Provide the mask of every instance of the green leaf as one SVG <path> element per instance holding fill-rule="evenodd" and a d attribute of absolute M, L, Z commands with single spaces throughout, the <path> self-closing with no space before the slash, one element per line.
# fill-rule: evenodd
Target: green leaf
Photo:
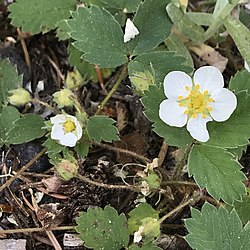
<path fill-rule="evenodd" d="M 57 141 L 50 138 L 48 138 L 43 144 L 47 149 L 47 153 L 50 154 L 57 154 L 61 152 L 61 151 L 66 147 L 62 145 L 56 142 Z"/>
<path fill-rule="evenodd" d="M 67 20 L 63 19 L 65 20 L 62 20 L 57 23 L 57 27 L 58 27 L 56 31 L 56 36 L 57 36 L 59 40 L 65 40 L 70 39 L 69 31 L 70 32 L 71 31 L 67 23 Z"/>
<path fill-rule="evenodd" d="M 209 26 L 211 22 L 212 15 L 211 13 L 199 12 L 188 12 L 184 14 L 192 21 L 199 25 L 204 26 Z"/>
<path fill-rule="evenodd" d="M 161 82 L 163 82 L 164 78 L 168 73 L 172 71 L 177 70 L 183 71 L 187 73 L 191 73 L 194 69 L 185 64 L 185 58 L 173 52 L 165 51 L 154 51 L 135 57 L 128 65 L 129 75 L 131 76 L 137 72 L 144 72 L 147 70 L 153 75 L 155 76 L 155 81 L 156 83 Z M 153 67 L 153 71 L 152 73 L 152 69 Z"/>
<path fill-rule="evenodd" d="M 88 135 L 90 139 L 96 142 L 101 142 L 102 140 L 106 142 L 111 142 L 114 140 L 119 140 L 118 133 L 118 129 L 113 125 L 115 122 L 114 120 L 106 116 L 101 115 L 97 115 L 97 116 L 90 117 L 87 123 L 87 129 Z"/>
<path fill-rule="evenodd" d="M 168 48 L 169 51 L 177 52 L 177 54 L 184 57 L 185 58 L 185 62 L 183 63 L 182 61 L 182 64 L 184 64 L 188 66 L 193 69 L 194 67 L 193 60 L 191 55 L 189 51 L 185 45 L 184 45 L 180 39 L 181 38 L 174 33 L 170 33 L 172 34 L 166 39 L 165 38 L 165 43 Z"/>
<path fill-rule="evenodd" d="M 247 195 L 242 196 L 242 201 L 234 201 L 234 203 L 233 205 L 243 224 L 247 224 L 250 220 L 250 212 L 249 214 L 250 208 L 250 198 L 249 194 Z"/>
<path fill-rule="evenodd" d="M 150 243 L 143 243 L 143 244 L 140 248 L 138 245 L 134 244 L 130 245 L 128 249 L 131 250 L 162 250 L 162 248 L 160 248 L 153 244 L 153 242 L 148 242 Z"/>
<path fill-rule="evenodd" d="M 246 152 L 247 148 L 247 143 L 246 145 L 240 146 L 236 148 L 228 148 L 227 151 L 234 155 L 237 160 L 241 158 L 244 153 Z"/>
<path fill-rule="evenodd" d="M 209 141 L 205 143 L 208 145 L 229 148 L 233 148 L 244 145 L 248 143 L 248 139 L 250 136 L 250 131 L 249 127 L 250 121 L 250 114 L 249 110 L 250 104 L 250 96 L 244 91 L 242 91 L 237 94 L 237 105 L 236 109 L 228 120 L 224 122 L 215 122 L 208 123 L 208 129 L 210 137 Z"/>
<path fill-rule="evenodd" d="M 7 106 L 3 108 L 1 113 L 0 114 L 0 146 L 4 145 L 2 144 L 8 143 L 7 138 L 7 134 L 9 131 L 13 126 L 15 122 L 19 119 L 21 115 L 18 110 L 14 107 L 11 106 Z"/>
<path fill-rule="evenodd" d="M 160 136 L 164 138 L 169 145 L 174 146 L 183 147 L 188 145 L 192 143 L 193 140 L 189 133 L 184 126 L 183 128 L 172 127 L 166 124 L 160 119 L 159 114 L 159 106 L 162 101 L 166 99 L 163 88 L 162 84 L 158 85 L 154 85 L 149 87 L 149 91 L 145 91 L 145 95 L 142 99 L 143 106 L 145 107 L 145 114 L 148 119 L 153 122 L 154 131 Z"/>
<path fill-rule="evenodd" d="M 44 33 L 56 28 L 57 28 L 57 23 L 62 20 L 70 17 L 70 11 L 74 10 L 76 6 L 76 0 L 52 0 L 54 1 L 48 0 L 31 0 L 33 1 L 27 0 L 18 0 L 9 6 L 9 11 L 11 12 L 9 16 L 12 20 L 11 23 L 16 27 L 22 27 L 22 32 L 31 32 L 36 35 L 42 31 Z"/>
<path fill-rule="evenodd" d="M 41 128 L 44 126 L 44 122 L 42 118 L 39 116 L 35 114 L 25 114 L 19 119 L 14 123 L 14 125 L 7 135 L 8 142 L 11 144 L 19 144 L 31 141 L 44 135 L 46 131 Z"/>
<path fill-rule="evenodd" d="M 213 250 L 224 250 L 235 249 L 248 250 L 250 242 L 250 227 L 242 227 L 242 224 L 235 210 L 228 212 L 225 208 L 221 207 L 218 209 L 208 203 L 205 203 L 202 208 L 201 212 L 198 210 L 192 208 L 191 213 L 192 218 L 186 219 L 185 224 L 189 232 L 190 233 L 186 236 L 186 240 L 193 249 L 206 250 L 208 249 Z"/>
<path fill-rule="evenodd" d="M 89 248 L 99 250 L 97 249 L 110 250 L 112 249 L 117 250 L 127 246 L 129 241 L 129 233 L 126 224 L 126 218 L 124 214 L 119 215 L 115 209 L 110 206 L 106 206 L 103 210 L 98 207 L 94 208 L 90 208 L 85 212 L 80 212 L 79 216 L 76 220 L 77 225 L 76 230 L 79 234 L 79 237 L 85 242 L 84 245 Z"/>
<path fill-rule="evenodd" d="M 225 19 L 224 24 L 225 25 L 227 30 L 233 39 L 237 47 L 241 54 L 248 64 L 249 66 L 250 64 L 250 52 L 249 48 L 250 40 L 250 33 L 247 27 L 242 24 L 239 20 L 233 18 L 233 17 L 230 16 Z"/>
<path fill-rule="evenodd" d="M 228 152 L 223 148 L 219 148 L 203 145 L 193 146 L 190 153 L 188 160 L 188 168 L 189 176 L 193 176 L 196 182 L 200 188 L 206 188 L 209 194 L 218 200 L 221 199 L 230 204 L 232 204 L 234 200 L 241 200 L 241 196 L 246 193 L 245 187 L 242 181 L 246 180 L 246 176 L 240 171 L 241 165 L 237 161 L 233 159 L 233 155 Z"/>
<path fill-rule="evenodd" d="M 76 152 L 80 157 L 85 158 L 88 154 L 90 145 L 89 140 L 85 137 L 87 136 L 84 136 L 79 140 L 74 148 Z"/>
<path fill-rule="evenodd" d="M 147 203 L 144 203 L 140 204 L 135 208 L 131 211 L 129 213 L 128 226 L 129 232 L 131 235 L 135 232 L 138 231 L 139 228 L 142 224 L 142 220 L 146 218 L 146 217 L 150 217 L 154 219 L 159 219 L 159 215 L 157 211 L 154 209 L 153 209 L 151 205 Z"/>
<path fill-rule="evenodd" d="M 2 103 L 3 104 L 6 104 L 9 95 L 9 91 L 21 87 L 22 81 L 22 77 L 18 75 L 16 68 L 11 64 L 9 60 L 3 59 L 5 60 L 0 60 L 0 107 Z"/>
<path fill-rule="evenodd" d="M 234 77 L 230 80 L 229 85 L 230 90 L 235 91 L 233 92 L 238 93 L 243 90 L 247 90 L 249 94 L 250 92 L 250 75 L 248 71 L 247 70 L 243 70 L 241 71 L 236 73 Z"/>
<path fill-rule="evenodd" d="M 174 22 L 174 29 L 176 30 L 184 36 L 188 38 L 193 41 L 200 42 L 203 40 L 204 33 L 205 33 L 203 28 L 202 27 L 191 20 L 189 18 L 181 9 L 181 7 L 178 7 L 174 4 L 172 3 L 167 6 L 167 10 L 168 14 L 173 22 Z"/>
<path fill-rule="evenodd" d="M 136 55 L 144 53 L 153 49 L 159 44 L 164 41 L 164 40 L 170 33 L 171 27 L 172 29 L 172 24 L 166 12 L 166 7 L 170 0 L 145 0 L 139 7 L 133 20 L 133 22 L 139 31 L 139 35 L 138 35 L 133 39 L 131 39 L 128 43 L 130 50 L 131 55 Z"/>
<path fill-rule="evenodd" d="M 84 59 L 93 64 L 98 64 L 102 68 L 110 68 L 118 66 L 123 64 L 127 62 L 127 49 L 125 44 L 123 41 L 123 33 L 121 27 L 110 13 L 104 9 L 100 9 L 99 7 L 93 5 L 89 8 L 83 7 L 79 7 L 76 12 L 72 13 L 73 19 L 68 20 L 68 24 L 71 30 L 70 34 L 72 38 L 76 40 L 73 44 L 75 47 L 84 53 L 83 55 Z"/>

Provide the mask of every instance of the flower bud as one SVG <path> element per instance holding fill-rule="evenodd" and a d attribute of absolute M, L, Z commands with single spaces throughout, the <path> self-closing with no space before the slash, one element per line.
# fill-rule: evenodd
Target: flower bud
<path fill-rule="evenodd" d="M 55 168 L 61 178 L 66 181 L 70 180 L 72 178 L 76 177 L 78 172 L 78 165 L 74 163 L 67 160 L 62 160 L 60 163 L 55 166 Z"/>
<path fill-rule="evenodd" d="M 66 88 L 64 89 L 63 89 L 54 93 L 53 95 L 54 99 L 53 99 L 57 104 L 59 109 L 60 108 L 67 107 L 71 107 L 73 106 L 73 102 L 70 97 L 71 96 L 74 94 L 68 89 Z"/>
<path fill-rule="evenodd" d="M 73 69 L 75 70 L 70 72 L 67 75 L 66 80 L 66 84 L 67 88 L 72 89 L 74 89 L 81 86 L 84 82 L 84 81 L 80 73 L 77 69 Z"/>
<path fill-rule="evenodd" d="M 8 92 L 12 95 L 8 97 L 8 99 L 9 103 L 15 106 L 18 106 L 27 104 L 32 98 L 29 92 L 26 90 L 22 88 L 17 88 L 19 89 L 12 90 Z"/>

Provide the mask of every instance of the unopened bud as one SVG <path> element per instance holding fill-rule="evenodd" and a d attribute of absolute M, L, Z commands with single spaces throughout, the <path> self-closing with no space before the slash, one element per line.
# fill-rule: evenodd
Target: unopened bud
<path fill-rule="evenodd" d="M 72 178 L 76 177 L 78 172 L 78 165 L 67 160 L 64 160 L 55 166 L 55 168 L 61 178 L 66 181 L 70 180 Z"/>
<path fill-rule="evenodd" d="M 18 106 L 27 104 L 32 98 L 29 92 L 26 90 L 22 88 L 17 88 L 19 89 L 12 90 L 8 92 L 12 95 L 8 97 L 8 99 L 9 103 L 15 106 Z"/>
<path fill-rule="evenodd" d="M 69 89 L 65 88 L 66 89 L 63 89 L 54 93 L 53 95 L 54 99 L 53 99 L 57 104 L 59 109 L 60 108 L 67 107 L 71 107 L 73 106 L 73 102 L 71 98 L 70 98 L 73 94 Z"/>

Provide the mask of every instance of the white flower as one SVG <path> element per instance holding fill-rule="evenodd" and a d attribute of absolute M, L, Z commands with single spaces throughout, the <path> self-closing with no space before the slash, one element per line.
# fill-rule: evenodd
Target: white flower
<path fill-rule="evenodd" d="M 142 239 L 142 235 L 144 228 L 144 226 L 140 226 L 138 230 L 138 232 L 137 230 L 134 234 L 134 237 L 133 242 L 135 243 L 139 243 Z"/>
<path fill-rule="evenodd" d="M 135 37 L 135 36 L 139 34 L 139 31 L 138 30 L 131 20 L 128 18 L 126 22 L 125 28 L 124 41 L 125 43 L 129 41 Z"/>
<path fill-rule="evenodd" d="M 227 120 L 231 116 L 237 105 L 237 100 L 235 95 L 227 89 L 223 88 L 224 84 L 223 76 L 219 70 L 212 66 L 205 66 L 200 68 L 195 72 L 192 80 L 190 76 L 183 72 L 179 71 L 173 71 L 167 74 L 164 80 L 164 93 L 168 99 L 163 101 L 160 105 L 159 116 L 167 125 L 178 127 L 182 127 L 187 124 L 187 129 L 193 138 L 204 143 L 209 140 L 209 135 L 206 127 L 206 123 L 213 120 L 220 122 Z"/>
<path fill-rule="evenodd" d="M 72 147 L 74 147 L 75 146 L 77 141 L 82 137 L 82 128 L 76 117 L 70 115 L 60 114 L 61 115 L 57 115 L 54 117 L 50 118 L 52 125 L 53 123 L 51 134 L 51 138 L 58 141 L 61 145 Z"/>
<path fill-rule="evenodd" d="M 247 71 L 250 72 L 250 68 L 246 61 L 244 61 L 244 66 Z"/>

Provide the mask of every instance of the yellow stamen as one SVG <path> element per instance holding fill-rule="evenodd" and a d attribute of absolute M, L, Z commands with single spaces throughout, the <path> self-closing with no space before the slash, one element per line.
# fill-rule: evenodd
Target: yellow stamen
<path fill-rule="evenodd" d="M 184 106 L 184 103 L 179 103 L 179 106 L 182 107 Z"/>
<path fill-rule="evenodd" d="M 178 100 L 182 100 L 183 98 L 183 96 L 178 96 Z"/>
<path fill-rule="evenodd" d="M 185 90 L 188 91 L 190 90 L 190 87 L 189 86 L 185 86 Z"/>
<path fill-rule="evenodd" d="M 205 119 L 206 117 L 206 115 L 204 114 L 202 114 L 202 118 Z"/>
<path fill-rule="evenodd" d="M 214 102 L 214 101 L 211 97 L 210 99 L 209 97 L 208 102 Z"/>
<path fill-rule="evenodd" d="M 202 93 L 205 95 L 208 95 L 209 92 L 206 90 Z"/>
<path fill-rule="evenodd" d="M 63 126 L 64 128 L 64 130 L 66 133 L 74 131 L 76 127 L 75 123 L 69 120 L 69 121 L 64 122 Z"/>
<path fill-rule="evenodd" d="M 195 112 L 192 116 L 192 118 L 196 118 L 197 116 L 197 114 Z"/>
<path fill-rule="evenodd" d="M 199 90 L 200 89 L 200 85 L 198 84 L 194 86 L 197 88 L 195 89 Z"/>
<path fill-rule="evenodd" d="M 208 111 L 211 111 L 209 112 L 213 111 L 213 108 L 212 107 L 208 107 Z"/>
<path fill-rule="evenodd" d="M 189 112 L 189 110 L 185 110 L 184 113 L 184 114 L 188 114 Z"/>

